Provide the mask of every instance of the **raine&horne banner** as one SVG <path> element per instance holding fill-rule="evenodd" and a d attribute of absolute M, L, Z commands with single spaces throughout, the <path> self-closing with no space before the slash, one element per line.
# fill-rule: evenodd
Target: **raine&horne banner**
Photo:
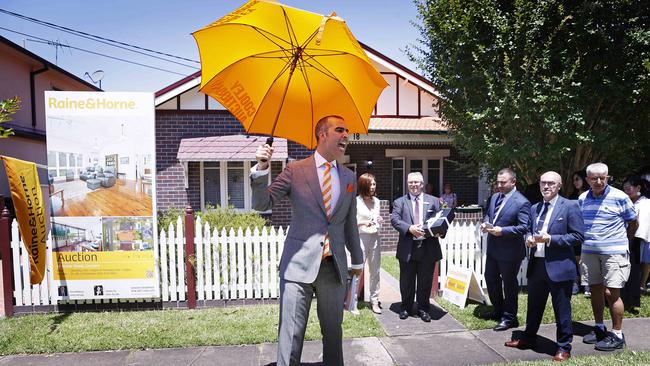
<path fill-rule="evenodd" d="M 160 296 L 158 276 L 153 249 L 156 244 L 155 211 L 155 135 L 154 96 L 150 93 L 94 92 L 45 92 L 47 138 L 48 176 L 51 191 L 63 193 L 52 196 L 52 212 L 53 272 L 59 300 L 125 298 L 156 298 Z"/>
<path fill-rule="evenodd" d="M 30 267 L 30 284 L 40 284 L 44 277 L 46 258 L 46 251 L 47 229 L 43 198 L 35 163 L 4 156 L 2 156 L 8 178 L 12 199 L 14 205 L 22 239 L 29 257 Z"/>

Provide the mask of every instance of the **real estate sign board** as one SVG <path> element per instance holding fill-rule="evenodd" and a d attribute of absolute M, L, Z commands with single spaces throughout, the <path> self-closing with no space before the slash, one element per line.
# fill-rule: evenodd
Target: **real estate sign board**
<path fill-rule="evenodd" d="M 155 264 L 154 249 L 156 244 L 155 199 L 155 131 L 154 96 L 150 93 L 90 92 L 47 91 L 45 95 L 49 195 L 51 202 L 52 267 L 54 283 L 60 300 L 127 298 L 156 298 L 160 296 L 158 276 Z"/>
<path fill-rule="evenodd" d="M 443 298 L 462 308 L 466 307 L 466 302 L 468 298 L 482 303 L 486 303 L 486 298 L 483 291 L 479 285 L 475 274 L 472 270 L 465 268 L 450 266 L 443 284 Z"/>

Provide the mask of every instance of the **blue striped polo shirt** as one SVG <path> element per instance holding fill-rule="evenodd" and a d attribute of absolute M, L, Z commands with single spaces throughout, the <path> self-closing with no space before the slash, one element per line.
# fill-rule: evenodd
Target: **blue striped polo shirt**
<path fill-rule="evenodd" d="M 585 239 L 582 245 L 582 253 L 601 254 L 626 254 L 628 251 L 628 240 L 625 222 L 636 220 L 637 216 L 633 203 L 623 191 L 607 185 L 602 195 L 598 197 L 593 197 L 591 189 L 581 194 L 578 201 L 583 216 L 585 228 Z"/>

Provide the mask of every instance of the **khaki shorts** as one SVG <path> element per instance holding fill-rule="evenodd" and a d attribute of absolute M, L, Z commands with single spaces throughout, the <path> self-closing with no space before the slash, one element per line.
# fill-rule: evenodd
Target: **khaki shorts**
<path fill-rule="evenodd" d="M 630 269 L 629 254 L 599 254 L 583 253 L 580 260 L 581 275 L 582 277 L 581 281 L 583 285 L 595 285 L 602 284 L 606 287 L 611 288 L 623 288 L 629 277 L 630 273 Z"/>

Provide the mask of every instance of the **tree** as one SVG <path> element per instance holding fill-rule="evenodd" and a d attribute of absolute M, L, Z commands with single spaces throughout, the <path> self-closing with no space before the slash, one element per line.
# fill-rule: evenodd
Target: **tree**
<path fill-rule="evenodd" d="M 420 14 L 415 25 L 422 32 L 418 43 L 407 48 L 407 52 L 432 81 L 442 96 L 440 111 L 449 128 L 458 149 L 474 161 L 474 168 L 485 167 L 492 172 L 504 166 L 513 166 L 528 184 L 536 182 L 540 171 L 557 170 L 568 183 L 570 174 L 593 162 L 602 161 L 608 164 L 612 174 L 626 174 L 650 158 L 650 27 L 649 4 L 642 0 L 605 0 L 583 1 L 521 0 L 513 1 L 475 0 L 414 0 Z"/>
<path fill-rule="evenodd" d="M 17 96 L 9 99 L 0 100 L 0 124 L 7 122 L 12 120 L 11 115 L 15 114 L 20 108 L 20 100 Z M 13 131 L 0 125 L 0 138 L 6 138 L 13 134 Z"/>

